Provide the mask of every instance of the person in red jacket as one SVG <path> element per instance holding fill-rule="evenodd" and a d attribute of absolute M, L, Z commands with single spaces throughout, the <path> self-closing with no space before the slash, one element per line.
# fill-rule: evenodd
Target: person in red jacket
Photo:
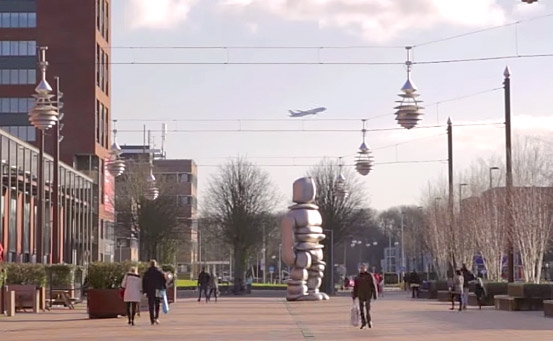
<path fill-rule="evenodd" d="M 370 312 L 370 307 L 371 299 L 377 300 L 377 288 L 376 281 L 374 277 L 371 273 L 367 272 L 367 267 L 361 264 L 358 276 L 354 279 L 354 285 L 352 295 L 354 301 L 357 297 L 359 300 L 359 306 L 362 323 L 360 329 L 363 329 L 367 326 L 372 329 L 372 322 Z"/>

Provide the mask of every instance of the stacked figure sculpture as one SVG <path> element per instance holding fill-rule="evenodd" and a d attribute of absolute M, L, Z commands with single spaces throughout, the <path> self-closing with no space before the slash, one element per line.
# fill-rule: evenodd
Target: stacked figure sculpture
<path fill-rule="evenodd" d="M 290 278 L 287 283 L 287 293 L 286 300 L 291 301 L 316 301 L 329 299 L 328 295 L 319 291 L 326 264 L 323 260 L 323 245 L 318 243 L 326 238 L 322 228 L 322 218 L 318 210 L 318 206 L 314 204 L 316 193 L 316 188 L 313 178 L 305 177 L 295 181 L 293 185 L 293 201 L 295 205 L 289 207 L 289 211 L 281 222 L 282 244 L 282 259 L 284 263 L 291 267 Z"/>

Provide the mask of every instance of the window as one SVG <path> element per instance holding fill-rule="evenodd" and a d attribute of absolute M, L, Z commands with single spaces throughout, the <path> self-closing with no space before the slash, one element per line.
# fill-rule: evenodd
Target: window
<path fill-rule="evenodd" d="M 179 182 L 182 183 L 189 183 L 191 178 L 191 174 L 187 173 L 180 173 L 179 176 Z"/>
<path fill-rule="evenodd" d="M 26 253 L 30 253 L 30 220 L 31 216 L 30 203 L 30 198 L 27 197 L 24 204 L 24 214 L 23 219 L 24 217 L 23 234 L 23 252 Z"/>
<path fill-rule="evenodd" d="M 0 56 L 36 56 L 36 41 L 0 41 Z"/>
<path fill-rule="evenodd" d="M 0 113 L 28 113 L 34 104 L 34 99 L 30 98 L 0 98 Z"/>
<path fill-rule="evenodd" d="M 8 235 L 9 243 L 8 248 L 10 252 L 16 252 L 17 246 L 16 240 L 17 238 L 17 202 L 16 193 L 12 192 L 10 201 L 9 216 L 9 230 Z"/>
<path fill-rule="evenodd" d="M 0 85 L 6 85 L 29 84 L 36 84 L 36 69 L 12 69 L 10 70 L 4 69 L 0 71 Z"/>
<path fill-rule="evenodd" d="M 7 126 L 3 127 L 0 127 L 4 130 L 20 139 L 24 141 L 31 142 L 36 140 L 36 130 L 34 127 L 30 126 Z"/>
<path fill-rule="evenodd" d="M 36 19 L 36 13 L 32 12 L 27 12 L 23 13 L 0 13 L 0 28 L 35 28 L 37 20 Z"/>

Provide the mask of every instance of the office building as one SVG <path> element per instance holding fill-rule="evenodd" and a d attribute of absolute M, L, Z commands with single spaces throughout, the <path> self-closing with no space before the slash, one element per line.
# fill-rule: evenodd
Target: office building
<path fill-rule="evenodd" d="M 116 193 L 118 200 L 124 201 L 128 207 L 118 206 L 116 234 L 119 256 L 123 260 L 138 260 L 138 252 L 133 249 L 138 247 L 139 229 L 137 222 L 137 214 L 140 191 L 140 186 L 127 183 L 135 181 L 139 184 L 146 175 L 149 169 L 149 165 L 153 164 L 153 171 L 157 185 L 160 189 L 160 196 L 169 197 L 174 200 L 178 213 L 177 217 L 178 225 L 176 229 L 178 244 L 175 262 L 180 274 L 192 276 L 197 269 L 198 251 L 197 206 L 197 166 L 193 160 L 179 159 L 165 159 L 165 153 L 161 150 L 155 149 L 146 145 L 123 145 L 121 158 L 126 161 L 127 169 L 124 175 L 117 178 Z"/>
<path fill-rule="evenodd" d="M 33 103 L 32 94 L 40 76 L 37 70 L 37 47 L 48 46 L 46 58 L 49 63 L 47 80 L 54 88 L 57 84 L 55 77 L 59 77 L 60 88 L 63 93 L 63 118 L 59 125 L 63 139 L 59 145 L 61 161 L 83 172 L 93 181 L 93 196 L 91 260 L 111 261 L 114 255 L 113 227 L 114 215 L 112 200 L 114 180 L 105 170 L 105 161 L 109 154 L 110 138 L 110 30 L 111 12 L 110 0 L 0 0 L 0 127 L 23 140 L 38 145 L 37 133 L 28 120 L 28 113 Z M 56 147 L 52 127 L 45 135 L 45 151 L 53 155 Z"/>

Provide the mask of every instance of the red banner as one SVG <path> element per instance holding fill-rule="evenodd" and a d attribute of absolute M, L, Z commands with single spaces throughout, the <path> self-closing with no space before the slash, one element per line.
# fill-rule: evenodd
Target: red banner
<path fill-rule="evenodd" d="M 114 203 L 115 201 L 115 179 L 113 175 L 107 170 L 107 167 L 104 167 L 104 185 L 103 183 L 104 191 L 103 189 L 104 197 L 104 210 L 114 215 L 115 211 Z M 108 159 L 107 159 L 104 164 L 107 165 Z"/>

